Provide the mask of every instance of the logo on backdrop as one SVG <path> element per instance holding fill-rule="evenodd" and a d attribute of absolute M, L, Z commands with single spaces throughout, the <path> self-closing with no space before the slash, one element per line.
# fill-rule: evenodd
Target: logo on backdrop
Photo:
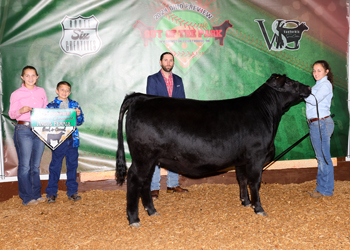
<path fill-rule="evenodd" d="M 89 17 L 83 17 L 79 15 L 78 17 L 70 17 L 66 15 L 61 22 L 62 30 L 62 36 L 60 42 L 60 46 L 63 52 L 67 54 L 74 55 L 81 57 L 97 53 L 100 49 L 102 44 L 101 40 L 98 34 L 98 28 L 99 22 L 95 16 L 93 15 Z"/>
<path fill-rule="evenodd" d="M 214 18 L 217 22 L 218 16 L 214 17 L 215 12 L 219 12 L 217 6 L 210 6 L 216 1 L 209 1 L 205 3 L 198 1 L 196 5 L 186 3 L 162 5 L 157 4 L 150 7 L 150 11 L 154 26 L 149 26 L 138 19 L 132 27 L 139 31 L 145 48 L 153 42 L 164 51 L 170 51 L 176 58 L 175 62 L 180 69 L 185 73 L 191 68 L 200 57 L 204 55 L 208 48 L 217 40 L 220 46 L 224 46 L 224 41 L 228 30 L 232 25 L 229 20 L 223 21 L 219 26 L 213 26 Z"/>
<path fill-rule="evenodd" d="M 275 20 L 272 24 L 272 29 L 273 33 L 272 39 L 270 40 L 266 29 L 264 24 L 265 20 L 261 19 L 256 19 L 255 22 L 257 22 L 264 38 L 266 44 L 269 50 L 280 51 L 285 49 L 290 50 L 298 50 L 300 46 L 300 41 L 302 37 L 303 32 L 309 29 L 307 25 L 304 22 L 300 23 L 299 21 L 291 20 L 283 20 L 279 19 Z"/>
<path fill-rule="evenodd" d="M 33 109 L 31 113 L 31 122 L 32 130 L 50 149 L 54 150 L 64 142 L 76 129 L 76 111 L 73 109 Z"/>

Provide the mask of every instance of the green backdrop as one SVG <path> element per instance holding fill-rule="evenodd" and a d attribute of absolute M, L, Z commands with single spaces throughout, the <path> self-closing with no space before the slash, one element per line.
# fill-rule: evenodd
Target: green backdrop
<path fill-rule="evenodd" d="M 17 159 L 12 139 L 14 126 L 8 115 L 10 94 L 21 86 L 20 74 L 23 67 L 30 64 L 36 67 L 40 76 L 37 85 L 45 88 L 49 101 L 55 98 L 55 86 L 61 79 L 72 83 L 71 98 L 79 102 L 85 114 L 85 123 L 79 128 L 81 144 L 80 148 L 79 171 L 101 171 L 114 169 L 115 160 L 118 111 L 125 95 L 131 92 L 145 92 L 147 76 L 160 70 L 159 57 L 164 50 L 175 53 L 176 63 L 173 72 L 182 77 L 185 87 L 186 96 L 193 99 L 208 100 L 233 98 L 249 94 L 266 81 L 272 73 L 286 74 L 291 78 L 311 86 L 315 84 L 311 72 L 311 66 L 314 61 L 324 59 L 330 63 L 335 77 L 332 110 L 336 124 L 331 143 L 331 153 L 333 157 L 346 156 L 349 125 L 347 75 L 347 47 L 349 27 L 347 20 L 346 0 L 338 1 L 277 1 L 214 0 L 210 1 L 145 0 L 103 1 L 69 0 L 39 1 L 29 0 L 0 0 L 1 31 L 0 36 L 0 56 L 2 123 L 5 169 L 6 176 L 16 176 Z M 283 117 L 276 138 L 276 154 L 280 153 L 308 132 L 305 114 L 305 102 L 292 107 Z M 282 158 L 286 160 L 315 158 L 308 138 Z M 296 43 L 285 43 L 281 49 L 275 48 L 276 42 L 274 35 L 280 35 L 272 25 L 277 20 L 281 20 L 284 29 L 297 39 Z M 51 156 L 50 150 L 46 147 L 41 168 L 45 173 Z M 303 21 L 308 28 L 305 32 L 295 31 Z M 256 20 L 262 20 L 268 40 L 264 40 L 263 31 Z M 233 27 L 223 27 L 227 20 Z"/>

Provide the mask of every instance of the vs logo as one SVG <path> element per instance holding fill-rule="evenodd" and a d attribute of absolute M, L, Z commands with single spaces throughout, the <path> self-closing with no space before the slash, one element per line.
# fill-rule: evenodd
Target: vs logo
<path fill-rule="evenodd" d="M 280 51 L 285 49 L 292 50 L 298 50 L 300 45 L 300 41 L 302 37 L 302 32 L 309 30 L 308 26 L 304 22 L 300 23 L 299 21 L 289 20 L 284 20 L 278 19 L 273 22 L 272 26 L 272 30 L 274 33 L 272 39 L 270 40 L 265 27 L 264 22 L 266 20 L 260 19 L 256 19 L 253 21 L 257 22 L 264 38 L 267 46 L 269 50 Z M 287 45 L 293 43 L 290 47 Z M 287 26 L 293 26 L 295 27 L 286 27 Z"/>

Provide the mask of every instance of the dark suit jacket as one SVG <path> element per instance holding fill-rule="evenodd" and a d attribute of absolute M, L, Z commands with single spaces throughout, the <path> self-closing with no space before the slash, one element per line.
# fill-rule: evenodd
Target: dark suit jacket
<path fill-rule="evenodd" d="M 148 76 L 147 81 L 147 85 L 146 92 L 147 94 L 160 96 L 169 97 L 169 96 L 165 82 L 161 72 L 159 71 L 158 73 Z M 174 74 L 173 75 L 173 83 L 174 81 L 172 97 L 177 98 L 185 98 L 184 86 L 183 85 L 182 78 Z"/>

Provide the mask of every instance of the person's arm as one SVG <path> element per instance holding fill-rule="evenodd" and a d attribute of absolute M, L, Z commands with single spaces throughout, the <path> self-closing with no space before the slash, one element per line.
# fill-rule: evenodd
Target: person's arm
<path fill-rule="evenodd" d="M 318 103 L 319 103 L 323 100 L 324 100 L 327 95 L 332 92 L 332 86 L 330 83 L 326 82 L 322 84 L 318 90 L 312 93 L 314 95 L 311 95 L 303 100 L 306 100 L 304 101 L 314 106 L 316 106 L 316 102 L 315 97 L 316 97 Z"/>
<path fill-rule="evenodd" d="M 75 109 L 77 117 L 76 116 L 76 120 L 77 126 L 78 126 L 82 125 L 84 121 L 84 115 L 82 110 L 78 102 L 74 101 L 73 106 L 74 110 Z"/>
<path fill-rule="evenodd" d="M 176 97 L 179 98 L 186 98 L 185 93 L 184 87 L 183 83 L 182 78 L 176 75 L 173 75 L 174 85 L 174 90 L 176 87 L 176 94 L 177 92 Z M 177 87 L 178 86 L 180 87 Z"/>
<path fill-rule="evenodd" d="M 32 108 L 28 106 L 22 106 L 21 101 L 21 97 L 19 94 L 15 93 L 13 93 L 10 98 L 10 102 L 9 115 L 11 119 L 15 119 L 19 118 L 22 114 L 29 112 L 33 109 Z"/>
<path fill-rule="evenodd" d="M 147 81 L 146 94 L 153 95 L 158 95 L 157 86 L 156 88 L 157 84 L 155 79 L 156 78 L 152 76 L 148 76 Z"/>
<path fill-rule="evenodd" d="M 46 108 L 51 108 L 52 109 L 56 108 L 55 105 L 55 103 L 53 102 L 49 103 L 46 105 Z"/>
<path fill-rule="evenodd" d="M 186 98 L 185 94 L 184 87 L 182 80 L 182 78 L 180 78 L 181 82 L 180 91 L 182 97 L 183 95 L 183 98 Z"/>
<path fill-rule="evenodd" d="M 44 89 L 43 90 L 43 107 L 41 108 L 45 108 L 48 104 L 48 101 L 46 93 Z"/>
<path fill-rule="evenodd" d="M 83 124 L 84 122 L 84 115 L 82 110 L 79 104 L 78 107 L 75 109 L 77 113 L 77 126 L 79 126 Z"/>

